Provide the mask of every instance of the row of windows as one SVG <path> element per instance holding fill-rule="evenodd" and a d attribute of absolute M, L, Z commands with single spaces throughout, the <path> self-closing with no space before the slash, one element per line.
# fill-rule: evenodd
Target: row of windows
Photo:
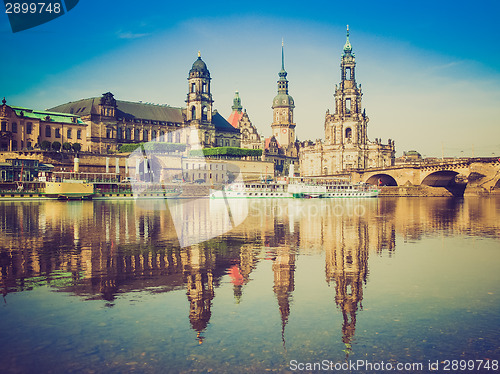
<path fill-rule="evenodd" d="M 220 170 L 224 170 L 224 166 L 222 163 L 221 165 L 217 164 L 208 164 L 209 167 L 207 169 L 207 164 L 198 164 L 194 163 L 192 164 L 186 163 L 185 165 L 185 169 L 188 170 L 190 169 L 190 164 L 192 170 L 219 170 L 219 166 L 220 166 Z"/>
<path fill-rule="evenodd" d="M 52 135 L 51 127 L 47 125 L 45 128 L 45 137 L 50 138 Z M 61 138 L 61 129 L 57 128 L 54 129 L 54 134 L 55 138 Z M 73 132 L 71 128 L 68 128 L 66 132 L 66 138 L 68 139 L 72 139 Z M 76 133 L 76 137 L 77 139 L 81 139 L 82 131 L 77 129 Z"/>
<path fill-rule="evenodd" d="M 9 131 L 8 127 L 8 123 L 6 121 L 2 121 L 1 124 L 1 131 Z M 11 130 L 9 130 L 13 133 L 17 133 L 18 131 L 18 127 L 16 122 L 13 122 L 11 126 Z M 32 124 L 31 122 L 27 122 L 26 127 L 26 132 L 27 134 L 31 134 L 32 132 Z"/>
<path fill-rule="evenodd" d="M 231 146 L 236 147 L 237 145 L 237 141 L 233 139 L 234 140 L 222 139 L 216 139 L 215 145 L 218 146 L 228 147 Z"/>
<path fill-rule="evenodd" d="M 208 110 L 206 106 L 205 105 L 202 109 L 202 115 L 201 119 L 206 121 L 208 117 L 207 114 L 208 114 Z M 197 118 L 196 113 L 196 108 L 197 107 L 193 106 L 191 108 L 191 119 L 195 119 Z"/>
<path fill-rule="evenodd" d="M 207 93 L 208 91 L 208 86 L 206 82 L 203 82 L 202 87 L 202 93 Z M 191 87 L 190 91 L 191 93 L 195 93 L 196 91 L 196 83 L 191 83 Z"/>
<path fill-rule="evenodd" d="M 181 143 L 181 134 L 178 132 L 168 132 L 166 135 L 165 131 L 161 131 L 151 130 L 151 140 L 155 141 L 159 135 L 160 138 L 158 140 L 162 142 L 170 142 Z M 116 138 L 121 139 L 132 140 L 132 129 L 128 128 L 124 131 L 122 128 L 118 128 L 116 132 Z M 145 140 L 149 140 L 149 130 L 142 130 L 142 139 L 141 138 L 141 132 L 139 129 L 135 129 L 133 133 L 133 140 Z M 113 130 L 109 128 L 106 131 L 106 138 L 113 138 Z"/>
<path fill-rule="evenodd" d="M 198 173 L 198 177 L 196 177 L 196 173 L 191 174 L 191 178 L 188 173 L 184 173 L 184 180 L 187 181 L 194 181 L 197 179 L 202 179 L 206 182 L 213 181 L 218 182 L 220 178 L 220 181 L 224 181 L 224 174 L 219 174 L 215 173 L 213 176 L 212 173 L 208 173 L 209 180 L 207 180 L 207 173 Z"/>
<path fill-rule="evenodd" d="M 31 122 L 27 122 L 26 127 L 26 134 L 32 134 L 33 130 L 33 125 Z M 51 126 L 47 125 L 45 128 L 45 137 L 52 137 L 52 131 Z M 16 122 L 11 123 L 11 133 L 18 133 L 18 127 Z M 1 131 L 8 131 L 8 123 L 5 121 L 1 121 Z M 55 138 L 61 138 L 61 132 L 60 134 L 61 129 L 57 128 L 54 130 Z M 66 134 L 66 138 L 71 139 L 72 137 L 72 128 L 68 128 Z M 77 139 L 81 139 L 82 131 L 77 129 L 76 136 Z"/>

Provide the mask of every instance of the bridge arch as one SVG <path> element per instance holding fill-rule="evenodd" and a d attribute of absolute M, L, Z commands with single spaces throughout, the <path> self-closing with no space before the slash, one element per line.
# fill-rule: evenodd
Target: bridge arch
<path fill-rule="evenodd" d="M 455 178 L 459 173 L 455 171 L 449 170 L 441 170 L 428 174 L 421 182 L 420 184 L 435 187 L 446 187 L 454 184 Z"/>
<path fill-rule="evenodd" d="M 396 181 L 391 175 L 382 173 L 377 174 L 373 175 L 366 180 L 366 183 L 378 186 L 398 186 L 397 182 Z"/>

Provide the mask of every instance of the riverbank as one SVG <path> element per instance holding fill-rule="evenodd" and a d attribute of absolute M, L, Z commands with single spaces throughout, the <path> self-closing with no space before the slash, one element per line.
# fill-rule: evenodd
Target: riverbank
<path fill-rule="evenodd" d="M 489 191 L 481 187 L 475 187 L 467 186 L 466 188 L 452 189 L 444 187 L 434 187 L 422 185 L 420 186 L 385 186 L 381 187 L 379 196 L 402 197 L 447 197 L 460 196 L 467 197 L 490 196 L 500 196 L 500 189 L 493 189 Z"/>

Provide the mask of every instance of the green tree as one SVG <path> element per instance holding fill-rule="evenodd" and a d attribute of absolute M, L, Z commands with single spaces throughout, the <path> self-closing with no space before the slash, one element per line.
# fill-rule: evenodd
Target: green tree
<path fill-rule="evenodd" d="M 72 146 L 73 151 L 75 152 L 79 152 L 81 149 L 81 144 L 79 143 L 73 143 Z"/>
<path fill-rule="evenodd" d="M 41 142 L 40 147 L 43 150 L 50 150 L 51 148 L 51 142 L 46 140 L 45 140 Z"/>
<path fill-rule="evenodd" d="M 52 149 L 56 151 L 59 151 L 61 148 L 61 143 L 57 141 L 56 141 L 52 143 Z"/>

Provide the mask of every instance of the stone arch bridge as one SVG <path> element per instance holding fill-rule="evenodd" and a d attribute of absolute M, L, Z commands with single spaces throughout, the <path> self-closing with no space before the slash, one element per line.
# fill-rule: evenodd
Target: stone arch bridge
<path fill-rule="evenodd" d="M 373 168 L 361 170 L 353 170 L 348 173 L 353 183 L 360 182 L 366 182 L 374 185 L 391 186 L 401 186 L 408 185 L 442 187 L 452 190 L 461 186 L 463 192 L 463 189 L 474 189 L 478 192 L 490 193 L 494 190 L 500 190 L 500 159 L 496 158 L 461 158 L 459 159 L 447 160 L 431 163 L 409 163 L 382 168 Z"/>

